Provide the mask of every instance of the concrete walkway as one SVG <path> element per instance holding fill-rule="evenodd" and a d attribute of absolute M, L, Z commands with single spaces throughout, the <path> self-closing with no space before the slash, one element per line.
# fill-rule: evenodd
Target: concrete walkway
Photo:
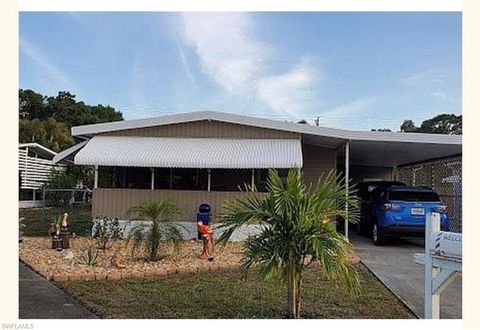
<path fill-rule="evenodd" d="M 384 246 L 374 246 L 370 238 L 355 235 L 355 233 L 350 233 L 350 239 L 355 249 L 363 262 L 384 284 L 404 301 L 407 305 L 411 307 L 417 316 L 423 319 L 424 311 L 424 267 L 413 262 L 413 257 L 414 253 L 424 253 L 424 240 L 420 238 L 416 238 L 397 240 Z M 462 279 L 460 274 L 447 288 L 440 296 L 441 307 L 440 314 L 441 318 L 462 319 Z"/>
<path fill-rule="evenodd" d="M 19 262 L 19 319 L 90 319 L 97 318 L 97 316 L 75 301 L 63 291 L 33 271 L 21 262 Z"/>

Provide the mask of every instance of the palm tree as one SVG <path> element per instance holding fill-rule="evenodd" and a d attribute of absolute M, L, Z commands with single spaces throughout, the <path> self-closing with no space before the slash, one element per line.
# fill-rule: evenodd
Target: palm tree
<path fill-rule="evenodd" d="M 65 147 L 72 145 L 74 141 L 70 133 L 68 127 L 64 123 L 56 121 L 54 118 L 50 117 L 45 122 L 45 128 L 47 132 L 48 138 L 47 143 L 49 147 L 53 150 L 58 152 Z"/>
<path fill-rule="evenodd" d="M 178 247 L 183 238 L 182 234 L 180 230 L 181 226 L 171 221 L 178 219 L 182 212 L 181 208 L 172 200 L 165 201 L 144 201 L 129 209 L 128 214 L 140 217 L 148 222 L 135 225 L 129 232 L 127 242 L 133 241 L 132 254 L 139 246 L 144 246 L 148 252 L 147 259 L 154 262 L 160 258 L 159 253 L 161 242 L 173 242 L 175 247 Z"/>
<path fill-rule="evenodd" d="M 259 224 L 261 229 L 258 234 L 249 236 L 244 244 L 244 254 L 242 268 L 245 274 L 254 266 L 262 278 L 266 279 L 278 274 L 288 290 L 288 317 L 293 318 L 300 318 L 303 271 L 313 262 L 317 262 L 327 278 L 334 281 L 335 285 L 345 285 L 351 293 L 355 293 L 359 287 L 358 273 L 349 258 L 350 245 L 341 234 L 337 233 L 335 219 L 339 217 L 352 220 L 343 207 L 347 201 L 351 210 L 356 208 L 358 202 L 354 194 L 348 195 L 344 186 L 333 170 L 321 176 L 314 187 L 306 187 L 300 169 L 291 169 L 288 174 L 286 181 L 282 181 L 276 170 L 270 170 L 267 185 L 267 196 L 251 195 L 244 199 L 237 199 L 226 203 L 220 216 L 221 222 L 218 228 L 223 231 L 218 243 L 226 244 L 233 232 L 242 226 L 252 224 Z"/>
<path fill-rule="evenodd" d="M 19 123 L 20 138 L 21 142 L 36 142 L 42 144 L 43 141 L 46 134 L 46 130 L 43 122 L 36 118 L 32 120 L 26 119 L 21 119 Z"/>

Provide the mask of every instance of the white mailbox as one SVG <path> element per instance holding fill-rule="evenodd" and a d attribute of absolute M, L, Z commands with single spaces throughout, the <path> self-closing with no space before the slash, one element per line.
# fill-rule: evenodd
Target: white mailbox
<path fill-rule="evenodd" d="M 455 233 L 442 231 L 435 231 L 431 233 L 429 251 L 434 255 L 443 257 L 447 258 L 458 259 L 462 260 L 462 234 Z"/>
<path fill-rule="evenodd" d="M 462 271 L 462 234 L 440 231 L 440 213 L 429 213 L 426 218 L 425 239 L 425 254 L 414 254 L 414 262 L 425 265 L 425 318 L 430 319 L 436 319 L 440 318 L 440 294 L 454 279 L 458 273 Z"/>

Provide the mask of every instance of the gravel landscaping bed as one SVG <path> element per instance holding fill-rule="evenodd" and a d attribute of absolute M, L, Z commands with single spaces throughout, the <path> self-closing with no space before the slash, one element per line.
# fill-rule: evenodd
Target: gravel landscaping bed
<path fill-rule="evenodd" d="M 98 250 L 97 264 L 93 266 L 87 266 L 82 261 L 83 251 L 92 245 L 92 240 L 85 237 L 80 237 L 70 240 L 71 248 L 61 251 L 51 250 L 51 239 L 47 237 L 25 237 L 24 242 L 19 245 L 19 255 L 21 260 L 46 278 L 62 282 L 78 280 L 95 280 L 135 278 L 136 279 L 160 276 L 166 276 L 173 273 L 192 273 L 212 270 L 238 268 L 242 255 L 242 242 L 232 242 L 223 247 L 216 246 L 214 255 L 215 259 L 210 262 L 198 258 L 202 250 L 202 243 L 195 241 L 185 241 L 178 252 L 171 245 L 167 245 L 162 251 L 164 258 L 155 262 L 148 262 L 143 259 L 141 251 L 132 256 L 130 247 L 126 247 L 125 241 L 118 241 L 108 250 Z M 113 260 L 116 253 L 123 254 L 122 262 L 125 268 L 121 269 L 113 266 Z"/>

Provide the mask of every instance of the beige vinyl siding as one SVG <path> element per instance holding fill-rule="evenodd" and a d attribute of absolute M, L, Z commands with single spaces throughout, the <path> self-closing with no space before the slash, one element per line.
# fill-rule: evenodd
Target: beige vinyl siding
<path fill-rule="evenodd" d="M 303 169 L 305 182 L 308 184 L 316 182 L 321 174 L 325 171 L 336 168 L 336 151 L 332 149 L 324 148 L 306 144 L 302 144 L 303 162 Z"/>
<path fill-rule="evenodd" d="M 142 201 L 157 200 L 175 200 L 185 209 L 185 215 L 181 221 L 196 221 L 196 215 L 199 204 L 207 202 L 212 207 L 211 212 L 214 217 L 220 212 L 225 201 L 237 198 L 244 198 L 252 193 L 244 192 L 216 192 L 200 191 L 178 190 L 161 190 L 129 189 L 99 188 L 94 190 L 92 204 L 92 217 L 105 216 L 112 218 L 125 219 L 130 219 L 127 213 L 130 208 Z M 265 193 L 256 193 L 260 195 Z"/>
<path fill-rule="evenodd" d="M 268 129 L 261 128 L 237 124 L 233 124 L 224 122 L 203 120 L 198 121 L 160 126 L 156 126 L 143 128 L 125 130 L 103 133 L 100 135 L 115 136 L 129 136 L 152 137 L 181 137 L 204 138 L 234 138 L 257 139 L 286 139 L 290 138 L 295 139 L 301 138 L 299 133 Z"/>

